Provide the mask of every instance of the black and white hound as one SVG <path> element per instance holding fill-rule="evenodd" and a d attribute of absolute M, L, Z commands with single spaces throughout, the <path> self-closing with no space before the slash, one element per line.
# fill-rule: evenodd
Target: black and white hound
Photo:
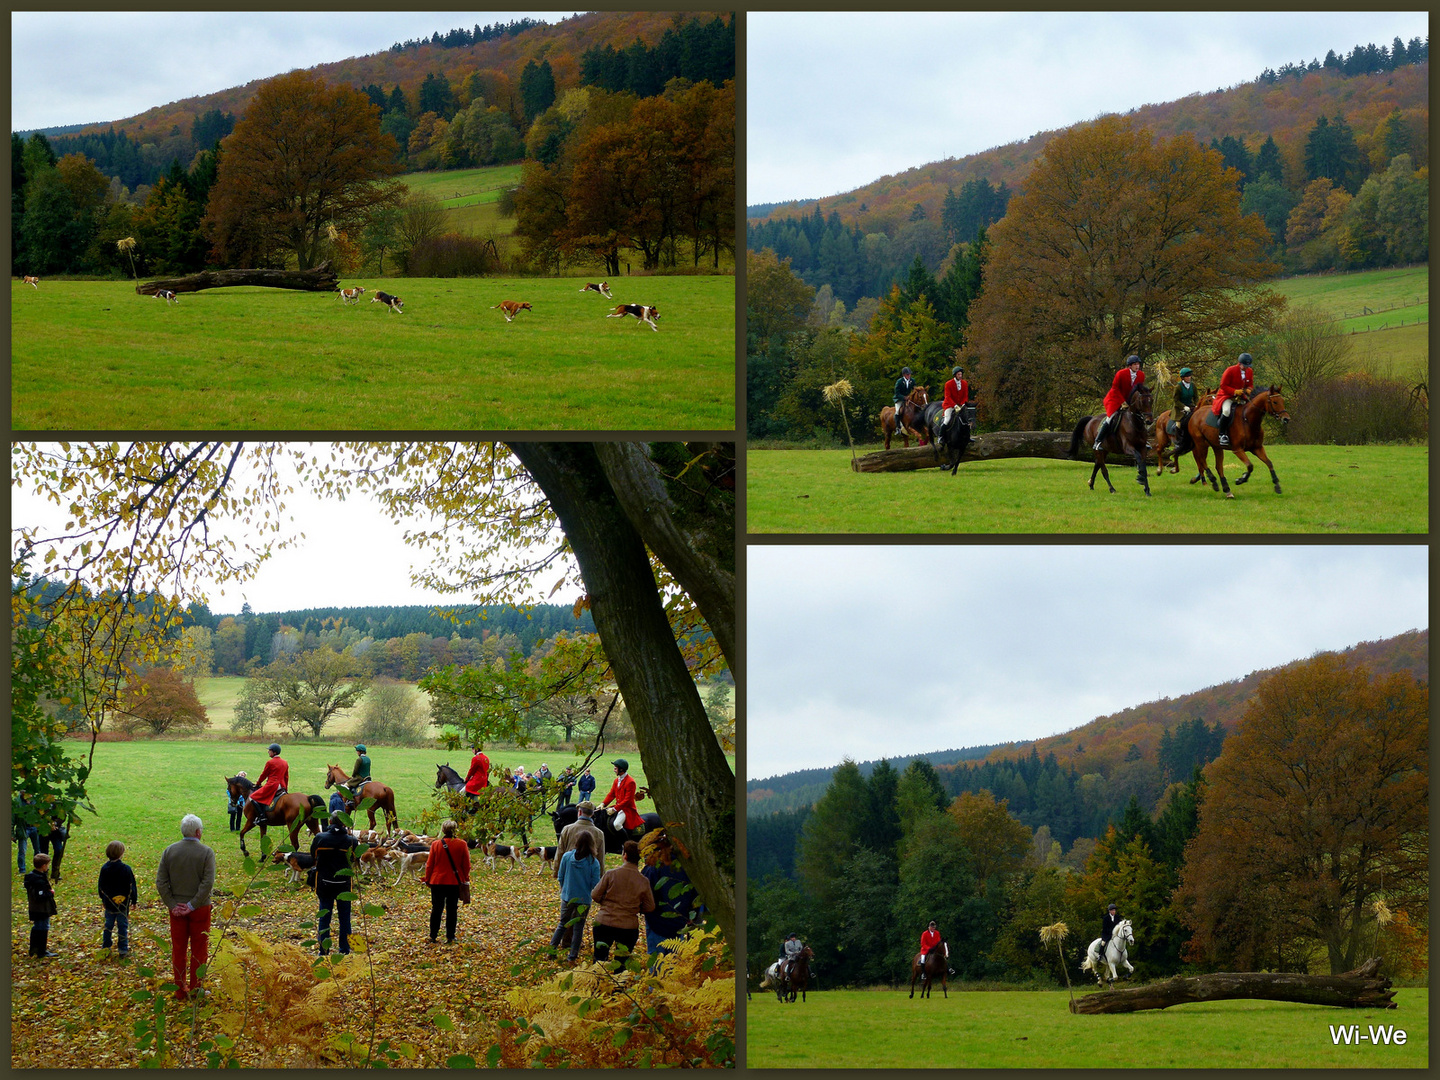
<path fill-rule="evenodd" d="M 633 315 L 643 323 L 648 323 L 652 329 L 658 332 L 658 326 L 656 322 L 658 318 L 658 309 L 653 306 L 649 306 L 633 304 L 621 304 L 616 306 L 614 312 L 607 315 L 606 318 L 622 318 L 628 315 Z"/>
<path fill-rule="evenodd" d="M 390 311 L 398 312 L 403 314 L 403 299 L 383 291 L 378 291 L 371 301 L 373 303 L 381 303 L 387 306 Z"/>
<path fill-rule="evenodd" d="M 173 303 L 178 304 L 178 298 L 172 290 L 157 290 L 153 297 L 164 300 L 168 303 Z"/>

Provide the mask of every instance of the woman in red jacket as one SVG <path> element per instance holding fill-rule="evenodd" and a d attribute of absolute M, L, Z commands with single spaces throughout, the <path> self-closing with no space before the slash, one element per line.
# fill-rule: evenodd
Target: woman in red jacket
<path fill-rule="evenodd" d="M 1097 451 L 1101 450 L 1113 417 L 1127 402 L 1136 389 L 1145 382 L 1141 358 L 1137 355 L 1132 355 L 1127 358 L 1126 367 L 1117 371 L 1103 402 L 1106 418 L 1098 430 L 1093 449 Z"/>
<path fill-rule="evenodd" d="M 442 908 L 445 914 L 446 944 L 453 944 L 456 936 L 458 917 L 458 903 L 461 884 L 468 884 L 470 877 L 470 859 L 468 846 L 464 840 L 455 837 L 457 822 L 451 818 L 442 823 L 442 836 L 431 843 L 422 880 L 431 888 L 430 942 L 437 943 Z"/>

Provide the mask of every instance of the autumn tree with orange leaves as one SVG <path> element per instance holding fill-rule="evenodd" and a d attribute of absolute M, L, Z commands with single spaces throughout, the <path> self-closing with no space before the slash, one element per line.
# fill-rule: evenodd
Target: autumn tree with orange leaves
<path fill-rule="evenodd" d="M 1428 907 L 1428 686 L 1407 672 L 1375 677 L 1363 666 L 1348 667 L 1336 655 L 1322 655 L 1278 673 L 1261 685 L 1241 724 L 1208 769 L 1197 834 L 1188 848 L 1176 901 L 1193 932 L 1189 958 L 1235 970 L 1306 970 L 1312 954 L 1323 949 L 1332 974 L 1351 970 L 1369 956 L 1375 933 L 1375 899 L 1421 923 Z"/>
<path fill-rule="evenodd" d="M 358 234 L 369 212 L 398 203 L 401 185 L 384 179 L 394 172 L 395 140 L 380 129 L 380 113 L 364 93 L 345 85 L 330 86 L 312 73 L 294 71 L 268 81 L 257 92 L 245 115 L 225 141 L 204 227 L 222 264 L 260 266 L 293 256 L 300 269 L 308 269 L 317 263 L 331 227 Z"/>
<path fill-rule="evenodd" d="M 995 423 L 1064 427 L 1081 413 L 1092 412 L 1127 355 L 1154 356 L 1162 348 L 1172 361 L 1209 364 L 1227 337 L 1263 328 L 1284 303 L 1260 284 L 1280 270 L 1263 255 L 1270 237 L 1257 215 L 1242 216 L 1238 172 L 1224 167 L 1220 152 L 1204 149 L 1189 134 L 1158 140 L 1123 117 L 1108 117 L 1054 137 L 989 237 L 993 247 L 984 274 L 984 291 L 972 309 L 968 348 L 979 356 L 973 380 L 987 389 Z"/>

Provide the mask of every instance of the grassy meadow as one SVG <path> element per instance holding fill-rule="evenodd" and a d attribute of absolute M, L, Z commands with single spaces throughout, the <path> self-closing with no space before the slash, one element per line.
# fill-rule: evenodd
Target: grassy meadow
<path fill-rule="evenodd" d="M 772 993 L 756 992 L 748 1004 L 746 1026 L 747 1065 L 751 1068 L 1265 1068 L 1426 1068 L 1428 1064 L 1428 989 L 1400 989 L 1395 1010 L 1353 1010 L 1267 1001 L 1223 1001 L 1182 1005 L 1167 1010 L 1092 1016 L 1070 1014 L 1067 992 L 957 991 L 952 985 L 949 998 L 909 999 L 904 991 L 829 991 L 812 994 L 804 1003 L 780 1004 Z M 1333 1044 L 1329 1027 L 1359 1023 L 1363 1033 L 1368 1025 L 1392 1025 L 1407 1032 L 1405 1045 Z"/>
<path fill-rule="evenodd" d="M 733 277 L 657 276 L 612 282 L 615 302 L 643 303 L 659 308 L 659 333 L 631 318 L 606 319 L 611 303 L 593 293 L 581 295 L 573 279 L 346 279 L 344 284 L 391 291 L 405 299 L 403 316 L 368 302 L 347 306 L 334 294 L 242 287 L 183 294 L 175 306 L 137 295 L 127 282 L 43 282 L 39 292 L 12 281 L 12 428 L 23 430 L 303 429 L 308 430 L 720 430 L 735 425 L 735 281 Z M 509 324 L 494 306 L 509 298 L 534 304 Z"/>
<path fill-rule="evenodd" d="M 1273 287 L 1293 303 L 1315 306 L 1340 322 L 1342 328 L 1352 334 L 1352 367 L 1408 382 L 1428 379 L 1428 265 L 1402 268 L 1300 276 L 1278 280 Z"/>
<path fill-rule="evenodd" d="M 1244 472 L 1228 453 L 1226 468 L 1235 499 L 1188 482 L 1194 466 L 1160 477 L 1150 470 L 1151 498 L 1146 498 L 1136 482 L 1134 467 L 1110 467 L 1116 494 L 1109 494 L 1100 476 L 1089 490 L 1090 462 L 1038 459 L 964 462 L 954 477 L 937 469 L 897 473 L 854 473 L 849 450 L 751 450 L 747 457 L 747 529 L 752 533 L 1096 533 L 1173 535 L 1291 533 L 1425 533 L 1428 529 L 1428 446 L 1290 446 L 1280 443 L 1266 446 L 1281 482 L 1283 494 L 1274 494 L 1265 465 L 1252 457 L 1257 469 L 1247 484 L 1236 489 L 1233 482 Z"/>
<path fill-rule="evenodd" d="M 413 193 L 426 193 L 439 200 L 445 211 L 445 231 L 499 239 L 514 234 L 517 218 L 501 216 L 498 206 L 500 196 L 506 190 L 519 186 L 523 166 L 516 165 L 405 174 L 398 178 Z"/>

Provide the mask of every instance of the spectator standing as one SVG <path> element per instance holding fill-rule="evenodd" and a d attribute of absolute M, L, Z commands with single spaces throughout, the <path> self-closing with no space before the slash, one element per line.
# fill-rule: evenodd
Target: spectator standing
<path fill-rule="evenodd" d="M 626 841 L 622 850 L 623 860 L 620 866 L 605 873 L 591 893 L 594 904 L 592 933 L 594 944 L 594 959 L 598 962 L 608 961 L 611 945 L 621 946 L 628 952 L 633 952 L 639 936 L 639 915 L 655 910 L 655 900 L 650 884 L 639 870 L 639 845 L 634 841 Z"/>
<path fill-rule="evenodd" d="M 598 783 L 587 767 L 582 773 L 577 783 L 577 788 L 581 801 L 593 801 L 593 795 Z"/>
<path fill-rule="evenodd" d="M 329 932 L 333 910 L 339 908 L 339 953 L 343 955 L 350 953 L 351 901 L 341 898 L 339 894 L 352 890 L 352 875 L 342 875 L 340 871 L 353 870 L 352 852 L 358 845 L 358 840 L 350 834 L 339 814 L 331 814 L 327 828 L 312 841 L 310 852 L 315 860 L 315 891 L 319 906 L 317 934 L 320 955 L 327 955 L 330 944 Z"/>
<path fill-rule="evenodd" d="M 25 875 L 24 882 L 28 897 L 28 915 L 32 925 L 29 944 L 29 955 L 38 958 L 52 958 L 58 955 L 48 949 L 48 934 L 51 917 L 58 913 L 53 886 L 47 878 L 46 871 L 51 857 L 44 853 L 36 853 L 33 861 L 34 869 Z"/>
<path fill-rule="evenodd" d="M 554 875 L 558 880 L 560 863 L 565 853 L 574 848 L 582 832 L 591 835 L 594 843 L 594 853 L 603 870 L 605 851 L 605 835 L 593 822 L 594 804 L 588 801 L 581 803 L 577 809 L 577 817 L 576 821 L 564 827 L 558 836 L 554 861 Z"/>
<path fill-rule="evenodd" d="M 575 846 L 559 860 L 557 875 L 560 885 L 561 917 L 550 942 L 553 949 L 569 943 L 569 963 L 576 963 L 583 940 L 585 920 L 591 901 L 591 893 L 599 883 L 602 873 L 601 859 L 595 854 L 595 841 L 591 832 L 581 832 L 576 839 Z"/>
<path fill-rule="evenodd" d="M 160 858 L 156 876 L 156 890 L 161 901 L 169 911 L 172 948 L 172 966 L 178 1000 L 184 1001 L 199 985 L 198 968 L 206 963 L 208 955 L 208 933 L 211 923 L 211 897 L 216 875 L 216 863 L 214 850 L 202 843 L 203 823 L 197 815 L 186 814 L 181 823 L 182 839 L 166 848 Z M 186 975 L 187 947 L 189 955 L 189 981 L 187 990 Z"/>
<path fill-rule="evenodd" d="M 457 934 L 458 908 L 462 884 L 468 887 L 470 876 L 470 857 L 468 847 L 464 840 L 455 837 L 457 822 L 451 818 L 442 823 L 442 836 L 431 843 L 422 880 L 431 888 L 430 942 L 437 943 L 442 910 L 445 916 L 446 944 L 453 944 Z"/>
<path fill-rule="evenodd" d="M 655 901 L 655 909 L 645 915 L 647 948 L 652 964 L 662 955 L 673 951 L 672 946 L 667 944 L 680 936 L 690 924 L 697 894 L 685 870 L 676 859 L 670 840 L 662 834 L 648 857 L 642 874 L 650 884 Z"/>
<path fill-rule="evenodd" d="M 118 956 L 128 956 L 128 929 L 130 908 L 138 903 L 137 883 L 132 868 L 121 860 L 125 850 L 123 842 L 116 840 L 108 844 L 105 852 L 107 861 L 101 867 L 98 878 L 97 887 L 104 911 L 103 948 L 109 950 L 112 946 L 112 932 L 118 929 Z"/>

